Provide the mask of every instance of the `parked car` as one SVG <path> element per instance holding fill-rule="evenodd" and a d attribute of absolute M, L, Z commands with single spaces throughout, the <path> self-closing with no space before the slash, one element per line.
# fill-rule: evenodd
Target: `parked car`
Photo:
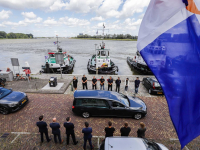
<path fill-rule="evenodd" d="M 10 113 L 10 112 L 14 112 L 20 109 L 21 108 L 26 105 L 26 104 L 29 100 L 26 94 L 22 92 L 12 91 L 12 89 L 8 89 L 0 87 L 0 113 L 5 114 L 3 115 Z"/>
<path fill-rule="evenodd" d="M 90 90 L 78 90 L 74 92 L 74 99 L 73 103 L 72 110 L 75 114 L 80 115 L 85 118 L 87 118 L 91 116 L 103 116 L 124 117 L 132 117 L 135 119 L 140 119 L 146 115 L 147 113 L 147 108 L 145 103 L 140 99 L 136 97 L 127 96 L 120 93 L 110 91 Z"/>
<path fill-rule="evenodd" d="M 164 94 L 162 89 L 159 83 L 156 78 L 148 77 L 147 78 L 143 78 L 142 84 L 144 85 L 147 90 L 148 90 L 149 94 L 162 94 L 160 95 Z"/>
<path fill-rule="evenodd" d="M 140 138 L 132 137 L 107 137 L 102 143 L 100 146 L 99 150 L 111 150 L 109 149 L 116 150 L 170 150 L 162 144 L 153 142 L 148 141 L 150 140 Z"/>

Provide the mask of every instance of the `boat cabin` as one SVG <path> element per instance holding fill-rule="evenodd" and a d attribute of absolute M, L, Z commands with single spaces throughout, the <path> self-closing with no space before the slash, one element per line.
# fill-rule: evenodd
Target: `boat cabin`
<path fill-rule="evenodd" d="M 95 58 L 94 61 L 93 59 L 95 66 L 97 61 L 97 66 L 98 68 L 105 67 L 110 67 L 111 66 L 109 53 L 109 49 L 96 49 L 96 57 L 97 55 L 96 60 Z"/>
<path fill-rule="evenodd" d="M 55 57 L 55 53 L 57 52 L 49 52 L 48 55 L 49 55 L 47 59 L 46 57 L 46 62 L 51 63 L 49 64 L 53 63 L 56 63 Z M 67 52 L 62 52 L 64 55 L 64 60 L 65 64 L 69 64 L 69 60 L 71 59 L 69 55 L 67 55 Z"/>

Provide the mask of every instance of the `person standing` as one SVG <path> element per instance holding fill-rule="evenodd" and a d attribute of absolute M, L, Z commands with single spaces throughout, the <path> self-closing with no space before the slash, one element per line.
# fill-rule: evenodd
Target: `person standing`
<path fill-rule="evenodd" d="M 135 81 L 135 94 L 139 93 L 138 92 L 138 90 L 140 83 L 139 77 L 137 77 Z"/>
<path fill-rule="evenodd" d="M 123 126 L 120 130 L 121 136 L 129 136 L 129 134 L 131 130 L 131 129 L 132 128 L 128 127 L 128 123 L 124 123 L 124 128 Z"/>
<path fill-rule="evenodd" d="M 84 134 L 84 147 L 83 145 L 84 150 L 86 150 L 86 146 L 87 140 L 88 140 L 91 150 L 94 148 L 91 141 L 92 137 L 92 133 L 91 135 L 92 131 L 92 129 L 93 128 L 89 127 L 89 123 L 87 122 L 85 122 L 85 128 L 82 129 L 82 133 Z"/>
<path fill-rule="evenodd" d="M 87 90 L 88 89 L 87 86 L 87 77 L 84 76 L 86 75 L 83 75 L 82 80 L 83 89 L 85 89 L 85 86 Z"/>
<path fill-rule="evenodd" d="M 126 78 L 125 83 L 125 91 L 129 90 L 128 89 L 129 83 L 129 78 Z"/>
<path fill-rule="evenodd" d="M 104 89 L 105 91 L 104 86 L 105 79 L 103 77 L 103 75 L 100 80 L 100 89 L 101 91 L 103 87 L 103 91 Z"/>
<path fill-rule="evenodd" d="M 76 91 L 77 89 L 77 85 L 78 81 L 74 75 L 73 82 L 73 86 Z"/>
<path fill-rule="evenodd" d="M 61 140 L 60 130 L 59 127 L 60 129 L 60 124 L 56 122 L 56 118 L 53 118 L 53 123 L 50 123 L 50 127 L 52 128 L 52 133 L 54 136 L 54 142 L 57 143 L 57 136 L 58 138 L 58 139 L 61 145 L 63 142 L 63 140 Z"/>
<path fill-rule="evenodd" d="M 28 80 L 31 80 L 30 73 L 31 73 L 30 69 L 24 69 L 23 72 L 25 72 L 26 76 L 30 79 Z"/>
<path fill-rule="evenodd" d="M 66 119 L 67 122 L 64 123 L 64 127 L 66 128 L 67 142 L 67 146 L 69 143 L 69 139 L 70 135 L 71 135 L 74 145 L 75 145 L 79 142 L 77 141 L 76 140 L 74 130 L 74 125 L 75 124 L 71 123 L 71 119 L 72 118 L 68 117 Z"/>
<path fill-rule="evenodd" d="M 51 141 L 51 137 L 50 139 L 48 135 L 47 123 L 43 121 L 43 116 L 42 114 L 39 118 L 39 122 L 36 123 L 37 127 L 38 126 L 41 137 L 41 143 L 43 143 L 43 134 L 45 134 L 47 142 L 50 142 Z"/>
<path fill-rule="evenodd" d="M 110 88 L 112 92 L 112 88 L 113 80 L 111 76 L 110 77 L 108 80 L 108 92 Z"/>
<path fill-rule="evenodd" d="M 112 126 L 112 122 L 110 120 L 108 123 L 108 127 L 105 128 L 105 134 L 106 132 L 105 137 L 105 138 L 108 137 L 112 137 L 115 130 L 114 126 L 113 128 Z"/>
<path fill-rule="evenodd" d="M 94 91 L 94 87 L 96 91 L 97 88 L 96 86 L 97 82 L 97 79 L 95 77 L 95 75 L 92 80 L 92 88 Z"/>
<path fill-rule="evenodd" d="M 119 94 L 120 88 L 121 81 L 119 77 L 118 78 L 115 82 L 116 84 L 116 93 L 118 91 Z"/>
<path fill-rule="evenodd" d="M 140 127 L 137 131 L 137 137 L 144 138 L 145 138 L 145 130 L 146 132 L 145 124 L 142 122 L 140 122 Z"/>

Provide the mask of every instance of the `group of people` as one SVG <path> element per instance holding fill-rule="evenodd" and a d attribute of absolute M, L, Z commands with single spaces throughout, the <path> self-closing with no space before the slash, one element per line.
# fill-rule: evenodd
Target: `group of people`
<path fill-rule="evenodd" d="M 86 90 L 88 89 L 87 84 L 87 78 L 84 74 L 82 78 L 82 83 L 83 89 L 87 89 Z M 111 78 L 111 75 L 109 79 L 107 79 L 108 85 L 108 92 L 109 90 L 112 91 L 112 87 L 113 83 L 114 82 L 112 76 Z M 119 76 L 117 80 L 115 80 L 116 88 L 116 92 L 120 92 L 120 89 L 121 81 Z M 100 90 L 105 90 L 104 85 L 105 84 L 105 80 L 103 76 L 99 79 L 100 83 Z M 135 81 L 135 92 L 137 95 L 139 87 L 140 83 L 139 77 L 137 77 Z M 97 89 L 97 78 L 96 80 L 95 75 L 92 80 L 92 89 L 95 90 Z M 75 90 L 77 90 L 77 86 L 78 82 L 77 78 L 74 75 L 73 82 L 73 86 Z M 125 83 L 125 91 L 128 91 L 129 83 L 129 78 L 126 78 Z"/>
<path fill-rule="evenodd" d="M 74 130 L 74 125 L 75 124 L 71 123 L 71 118 L 67 116 L 66 121 L 63 125 L 66 129 L 66 142 L 68 146 L 69 144 L 69 140 L 71 134 L 74 146 L 78 144 L 78 141 L 76 141 Z M 94 147 L 92 144 L 92 128 L 90 127 L 88 122 L 85 122 L 85 128 L 82 129 L 83 136 L 84 140 L 83 149 L 85 150 L 87 141 L 88 141 L 90 146 L 91 150 L 95 148 Z M 41 137 L 41 144 L 44 141 L 43 134 L 45 134 L 47 142 L 50 142 L 51 140 L 52 139 L 48 136 L 48 132 L 47 123 L 42 119 L 45 117 L 41 116 L 40 115 L 39 120 L 36 124 L 39 128 L 39 130 Z M 60 124 L 56 122 L 56 118 L 53 118 L 53 122 L 49 125 L 52 129 L 52 133 L 54 136 L 54 142 L 57 143 L 57 137 L 61 145 L 63 142 L 63 140 L 61 138 L 60 128 Z M 112 127 L 112 122 L 109 121 L 108 123 L 108 127 L 105 127 L 105 138 L 108 137 L 112 137 L 115 131 L 115 129 L 116 128 Z M 124 128 L 123 126 L 120 130 L 121 136 L 129 136 L 130 131 L 131 133 L 131 129 L 128 125 L 128 123 L 124 123 Z M 146 130 L 145 125 L 142 121 L 140 124 L 140 128 L 137 131 L 137 137 L 144 138 L 145 138 L 145 132 Z"/>

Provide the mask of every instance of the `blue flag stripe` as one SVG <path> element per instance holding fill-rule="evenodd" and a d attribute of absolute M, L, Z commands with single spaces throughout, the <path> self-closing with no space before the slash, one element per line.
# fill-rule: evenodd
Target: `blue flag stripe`
<path fill-rule="evenodd" d="M 200 135 L 200 70 L 200 31 L 199 33 L 200 25 L 196 15 L 192 15 L 187 19 L 170 29 L 161 35 L 155 40 L 147 46 L 142 50 L 140 52 L 146 62 L 160 83 L 164 91 L 168 104 L 171 118 L 174 125 L 180 141 L 182 148 L 192 140 Z"/>

